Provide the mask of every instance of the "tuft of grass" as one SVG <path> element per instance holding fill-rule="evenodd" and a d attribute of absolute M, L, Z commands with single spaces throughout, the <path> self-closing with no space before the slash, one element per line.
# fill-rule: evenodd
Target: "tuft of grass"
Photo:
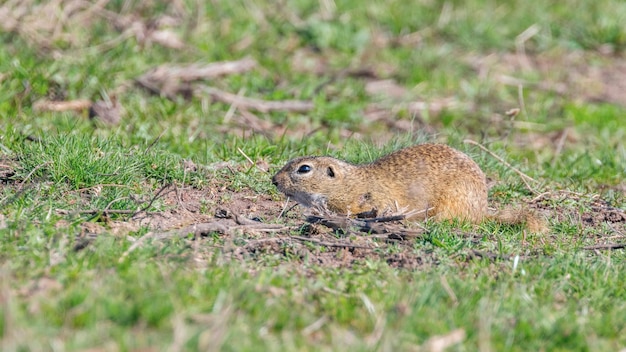
<path fill-rule="evenodd" d="M 19 189 L 24 190 L 4 199 L 5 206 L 12 203 L 18 207 L 34 207 L 33 212 L 43 215 L 56 207 L 67 210 L 88 209 L 113 210 L 133 210 L 147 202 L 135 196 L 139 193 L 171 183 L 201 184 L 206 177 L 197 171 L 186 171 L 182 165 L 184 161 L 178 156 L 159 149 L 153 146 L 140 146 L 125 147 L 119 140 L 107 139 L 82 135 L 59 135 L 32 141 L 22 140 L 20 144 L 13 145 L 13 151 L 17 156 L 19 165 L 13 177 L 20 182 Z"/>

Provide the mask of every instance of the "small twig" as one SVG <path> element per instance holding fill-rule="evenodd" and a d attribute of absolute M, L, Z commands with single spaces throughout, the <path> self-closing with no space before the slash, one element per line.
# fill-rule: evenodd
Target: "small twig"
<path fill-rule="evenodd" d="M 589 246 L 583 247 L 584 250 L 610 250 L 617 249 L 626 248 L 626 243 L 614 243 L 612 244 L 604 244 Z"/>
<path fill-rule="evenodd" d="M 404 220 L 407 217 L 404 215 L 393 215 L 395 216 L 377 217 L 378 218 L 362 219 L 367 223 L 377 223 L 388 222 Z"/>
<path fill-rule="evenodd" d="M 524 183 L 529 190 L 534 193 L 539 193 L 526 181 L 531 181 L 536 183 L 540 183 L 538 181 L 527 175 L 518 169 L 513 166 L 502 158 L 485 147 L 479 143 L 465 138 L 464 143 L 471 144 L 477 146 L 484 151 L 488 153 L 493 157 L 502 163 L 507 167 L 518 174 L 521 178 Z"/>
<path fill-rule="evenodd" d="M 211 79 L 226 75 L 246 72 L 256 67 L 257 63 L 253 58 L 245 58 L 240 60 L 232 61 L 215 62 L 207 64 L 172 65 L 166 64 L 158 66 L 141 77 L 148 77 L 152 80 L 162 82 L 174 79 L 184 82 L 190 82 L 205 79 Z"/>
<path fill-rule="evenodd" d="M 356 245 L 347 243 L 335 242 L 327 242 L 311 238 L 301 236 L 297 236 L 293 235 L 288 237 L 299 241 L 314 243 L 323 246 L 327 247 L 350 248 L 371 249 L 373 248 L 368 246 Z"/>
<path fill-rule="evenodd" d="M 57 112 L 74 111 L 79 112 L 83 110 L 87 110 L 92 105 L 92 101 L 88 100 L 57 101 L 43 100 L 38 100 L 33 105 L 33 109 L 40 112 L 45 111 Z"/>
<path fill-rule="evenodd" d="M 153 93 L 174 100 L 177 95 L 182 95 L 188 98 L 194 93 L 194 87 L 193 82 L 211 79 L 220 76 L 248 71 L 256 66 L 256 61 L 250 58 L 246 58 L 238 61 L 218 62 L 203 65 L 201 64 L 192 64 L 184 66 L 166 65 L 159 66 L 149 71 L 134 79 L 135 83 Z M 238 103 L 241 99 L 236 99 Z"/>
<path fill-rule="evenodd" d="M 536 196 L 536 197 L 529 201 L 529 203 L 533 203 L 555 192 L 551 191 L 546 191 L 548 192 L 544 192 Z"/>
<path fill-rule="evenodd" d="M 314 106 L 313 102 L 307 101 L 292 100 L 274 101 L 269 101 L 239 96 L 213 87 L 204 86 L 199 89 L 203 92 L 209 94 L 212 98 L 227 104 L 233 105 L 237 105 L 238 108 L 254 110 L 265 113 L 276 111 L 307 112 L 313 110 Z"/>

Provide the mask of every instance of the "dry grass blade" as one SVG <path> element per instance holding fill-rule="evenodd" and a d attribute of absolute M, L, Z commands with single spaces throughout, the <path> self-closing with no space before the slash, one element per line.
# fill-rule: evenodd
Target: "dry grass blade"
<path fill-rule="evenodd" d="M 39 100 L 33 104 L 33 108 L 35 111 L 42 112 L 46 111 L 57 112 L 73 111 L 78 112 L 84 111 L 88 109 L 92 106 L 92 102 L 90 100 L 82 99 L 81 100 L 61 101 Z"/>
<path fill-rule="evenodd" d="M 246 72 L 254 68 L 257 64 L 255 60 L 251 58 L 245 58 L 241 60 L 218 62 L 208 64 L 174 65 L 165 64 L 152 69 L 135 79 L 135 83 L 153 93 L 173 99 L 179 94 L 189 98 L 194 92 L 192 83 L 197 81 L 214 79 L 218 77 L 226 75 Z"/>
<path fill-rule="evenodd" d="M 527 182 L 531 181 L 535 183 L 539 183 L 538 181 L 527 175 L 516 168 L 499 156 L 485 147 L 481 144 L 472 140 L 466 139 L 465 138 L 464 143 L 471 144 L 477 146 L 484 151 L 488 153 L 507 167 L 519 175 L 526 186 L 529 190 L 535 194 L 539 193 Z"/>
<path fill-rule="evenodd" d="M 466 339 L 466 333 L 464 329 L 456 329 L 445 335 L 440 335 L 434 336 L 428 339 L 424 345 L 426 351 L 437 352 L 443 351 L 452 346 L 458 344 L 462 342 Z"/>
<path fill-rule="evenodd" d="M 275 111 L 308 112 L 314 109 L 314 104 L 310 101 L 291 100 L 277 101 L 269 101 L 258 99 L 244 97 L 234 94 L 212 87 L 205 86 L 201 88 L 197 94 L 207 94 L 216 100 L 227 104 L 231 104 L 244 109 L 255 110 L 264 113 Z"/>
<path fill-rule="evenodd" d="M 595 245 L 583 247 L 584 250 L 610 250 L 626 248 L 626 243 L 608 243 L 610 244 L 605 244 Z"/>
<path fill-rule="evenodd" d="M 216 78 L 222 76 L 246 72 L 251 70 L 257 66 L 257 62 L 251 58 L 245 58 L 240 60 L 232 61 L 217 62 L 206 64 L 174 65 L 166 64 L 157 67 L 144 74 L 139 78 L 148 79 L 155 82 L 166 82 L 172 80 L 176 80 L 184 82 L 191 82 L 199 80 L 207 80 Z"/>

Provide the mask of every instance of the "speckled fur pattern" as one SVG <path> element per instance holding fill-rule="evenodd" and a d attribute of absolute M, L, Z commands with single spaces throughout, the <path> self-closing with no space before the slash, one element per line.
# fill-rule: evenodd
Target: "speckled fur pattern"
<path fill-rule="evenodd" d="M 369 164 L 356 165 L 330 157 L 302 157 L 291 160 L 273 177 L 272 181 L 280 191 L 304 206 L 321 206 L 340 214 L 352 215 L 375 210 L 378 214 L 387 213 L 397 213 L 412 214 L 411 219 L 421 219 L 432 217 L 439 219 L 457 219 L 470 221 L 476 223 L 481 222 L 487 215 L 487 188 L 484 174 L 476 163 L 467 155 L 446 145 L 438 144 L 423 144 L 402 149 L 381 158 Z"/>

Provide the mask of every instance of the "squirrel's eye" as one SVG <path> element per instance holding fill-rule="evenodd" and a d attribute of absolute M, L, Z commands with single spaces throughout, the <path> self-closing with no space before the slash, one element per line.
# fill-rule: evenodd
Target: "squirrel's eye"
<path fill-rule="evenodd" d="M 311 166 L 304 164 L 305 165 L 301 165 L 298 169 L 297 172 L 301 174 L 307 173 L 311 171 L 312 170 Z"/>

